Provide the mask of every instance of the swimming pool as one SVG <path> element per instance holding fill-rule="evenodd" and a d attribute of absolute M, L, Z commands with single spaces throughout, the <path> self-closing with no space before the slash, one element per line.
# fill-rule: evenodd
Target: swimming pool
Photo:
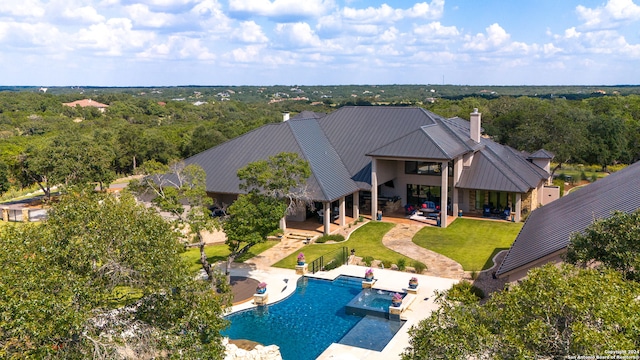
<path fill-rule="evenodd" d="M 242 311 L 228 316 L 231 326 L 221 333 L 232 339 L 247 339 L 267 345 L 277 344 L 284 360 L 294 359 L 307 360 L 314 359 L 333 343 L 341 343 L 381 351 L 388 342 L 404 323 L 385 319 L 346 315 L 345 305 L 362 292 L 361 278 L 341 276 L 332 281 L 303 277 L 298 280 L 296 290 L 289 298 L 275 304 Z M 381 330 L 373 331 L 374 325 L 384 321 L 384 326 L 377 326 Z"/>

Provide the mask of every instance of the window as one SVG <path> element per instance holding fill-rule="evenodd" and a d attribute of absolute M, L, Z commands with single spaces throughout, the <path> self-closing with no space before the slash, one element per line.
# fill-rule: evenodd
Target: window
<path fill-rule="evenodd" d="M 437 162 L 410 161 L 409 161 L 405 161 L 405 174 L 431 175 L 441 175 L 442 169 L 441 163 Z M 453 175 L 453 164 L 449 162 L 448 169 L 448 175 L 451 176 Z"/>

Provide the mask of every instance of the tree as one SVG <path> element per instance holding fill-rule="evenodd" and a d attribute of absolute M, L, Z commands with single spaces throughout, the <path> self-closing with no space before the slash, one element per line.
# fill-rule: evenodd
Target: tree
<path fill-rule="evenodd" d="M 44 193 L 46 198 L 50 197 L 52 186 L 63 185 L 67 186 L 80 185 L 96 182 L 102 186 L 109 183 L 116 177 L 111 168 L 114 155 L 109 147 L 86 138 L 76 136 L 65 132 L 53 138 L 50 142 L 29 148 L 27 152 L 20 156 L 20 166 L 26 180 L 37 184 Z"/>
<path fill-rule="evenodd" d="M 5 270 L 0 273 L 0 358 L 92 358 L 97 359 L 170 357 L 193 358 L 223 358 L 220 331 L 226 324 L 221 317 L 223 306 L 228 305 L 228 296 L 211 291 L 206 283 L 195 280 L 179 254 L 185 249 L 172 227 L 153 211 L 137 204 L 133 197 L 125 193 L 118 197 L 103 193 L 86 192 L 64 195 L 59 203 L 54 204 L 44 225 L 21 224 L 3 227 L 0 233 L 3 249 L 0 253 L 0 263 Z"/>
<path fill-rule="evenodd" d="M 211 282 L 212 288 L 217 288 L 218 284 L 216 271 L 208 261 L 205 252 L 204 231 L 211 231 L 219 227 L 218 220 L 211 217 L 208 208 L 212 203 L 212 199 L 206 195 L 206 174 L 202 168 L 196 165 L 186 165 L 182 162 L 175 162 L 168 166 L 152 160 L 145 163 L 143 168 L 147 176 L 140 182 L 133 182 L 129 187 L 140 196 L 151 196 L 151 201 L 159 210 L 168 212 L 173 215 L 174 219 L 172 223 L 177 230 L 188 235 L 188 242 L 195 242 L 199 244 L 201 264 Z"/>
<path fill-rule="evenodd" d="M 411 344 L 402 355 L 403 359 L 441 358 L 446 359 L 520 359 L 565 358 L 569 356 L 603 354 L 608 350 L 631 350 L 640 348 L 640 284 L 625 280 L 620 273 L 610 270 L 580 269 L 565 263 L 560 267 L 550 264 L 530 271 L 526 279 L 504 291 L 495 294 L 482 306 L 470 293 L 463 299 L 449 300 L 446 293 L 438 293 L 436 301 L 440 307 L 427 318 L 409 330 Z"/>
<path fill-rule="evenodd" d="M 587 227 L 583 233 L 573 234 L 566 255 L 566 260 L 570 263 L 582 266 L 591 266 L 600 265 L 614 269 L 620 272 L 628 279 L 640 282 L 640 211 L 626 213 L 617 211 L 613 213 L 610 217 L 597 220 Z"/>
<path fill-rule="evenodd" d="M 310 167 L 307 161 L 299 158 L 297 154 L 284 152 L 266 159 L 253 162 L 238 170 L 238 178 L 244 182 L 240 186 L 241 190 L 245 190 L 248 194 L 240 194 L 238 198 L 227 210 L 228 218 L 223 222 L 222 226 L 227 236 L 226 243 L 231 251 L 227 261 L 227 276 L 231 264 L 237 257 L 247 252 L 252 246 L 265 241 L 268 234 L 278 228 L 279 222 L 297 203 L 304 202 L 306 197 L 306 180 L 311 174 Z"/>

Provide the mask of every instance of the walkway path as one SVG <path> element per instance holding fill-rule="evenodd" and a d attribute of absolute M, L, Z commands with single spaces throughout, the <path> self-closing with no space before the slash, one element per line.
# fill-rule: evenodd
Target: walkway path
<path fill-rule="evenodd" d="M 264 269 L 271 266 L 275 263 L 286 257 L 292 253 L 302 248 L 305 244 L 300 239 L 288 238 L 285 235 L 280 242 L 258 255 L 246 261 L 245 263 L 255 265 L 256 268 L 260 269 Z"/>
<path fill-rule="evenodd" d="M 461 279 L 466 275 L 461 265 L 453 260 L 443 255 L 421 247 L 412 242 L 413 236 L 424 226 L 409 224 L 399 223 L 383 237 L 382 242 L 386 247 L 413 259 L 417 260 L 427 265 L 426 275 L 455 279 Z"/>

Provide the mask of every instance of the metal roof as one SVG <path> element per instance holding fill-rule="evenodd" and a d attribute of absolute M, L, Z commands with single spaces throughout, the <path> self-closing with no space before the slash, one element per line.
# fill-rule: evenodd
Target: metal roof
<path fill-rule="evenodd" d="M 526 266 L 531 263 L 555 252 L 566 248 L 570 242 L 570 238 L 573 233 L 580 233 L 596 220 L 609 217 L 614 210 L 630 213 L 640 209 L 640 162 L 636 162 L 628 167 L 573 192 L 549 204 L 535 210 L 530 214 L 508 253 L 497 271 L 498 275 Z"/>
<path fill-rule="evenodd" d="M 332 200 L 360 189 L 369 190 L 371 186 L 371 156 L 444 160 L 450 160 L 469 152 L 476 151 L 471 167 L 463 169 L 463 177 L 458 185 L 462 187 L 503 191 L 526 192 L 548 176 L 544 170 L 527 161 L 523 154 L 484 138 L 478 144 L 469 138 L 469 122 L 459 118 L 445 119 L 422 108 L 362 106 L 358 107 L 343 107 L 330 114 L 326 115 L 305 111 L 285 122 L 266 125 L 187 159 L 186 163 L 197 163 L 207 172 L 207 191 L 222 193 L 239 193 L 239 181 L 236 175 L 238 169 L 253 161 L 264 159 L 284 151 L 296 153 L 310 162 L 313 173 L 306 186 L 313 199 L 321 201 Z"/>
<path fill-rule="evenodd" d="M 289 123 L 295 137 L 311 167 L 313 175 L 318 184 L 318 188 L 322 191 L 322 197 L 316 197 L 315 200 L 332 201 L 360 190 L 354 182 L 337 153 L 330 144 L 316 121 L 310 120 L 290 120 Z"/>
<path fill-rule="evenodd" d="M 535 152 L 530 155 L 529 156 L 530 159 L 553 159 L 555 155 L 552 153 L 544 149 L 541 149 Z"/>
<path fill-rule="evenodd" d="M 320 126 L 339 155 L 348 170 L 355 180 L 361 181 L 365 180 L 364 173 L 372 160 L 366 154 L 394 141 L 420 128 L 421 126 L 435 124 L 435 118 L 440 118 L 439 116 L 420 108 L 364 106 L 358 107 L 348 106 L 340 109 L 318 120 Z M 370 172 L 369 170 L 368 180 L 370 184 Z"/>
<path fill-rule="evenodd" d="M 491 157 L 490 153 L 480 151 L 475 153 L 472 163 L 469 167 L 464 167 L 459 181 L 455 186 L 459 188 L 483 190 L 496 191 L 504 191 L 508 192 L 525 193 L 529 191 L 531 187 L 518 177 L 511 175 L 512 171 L 502 165 L 502 163 Z"/>

